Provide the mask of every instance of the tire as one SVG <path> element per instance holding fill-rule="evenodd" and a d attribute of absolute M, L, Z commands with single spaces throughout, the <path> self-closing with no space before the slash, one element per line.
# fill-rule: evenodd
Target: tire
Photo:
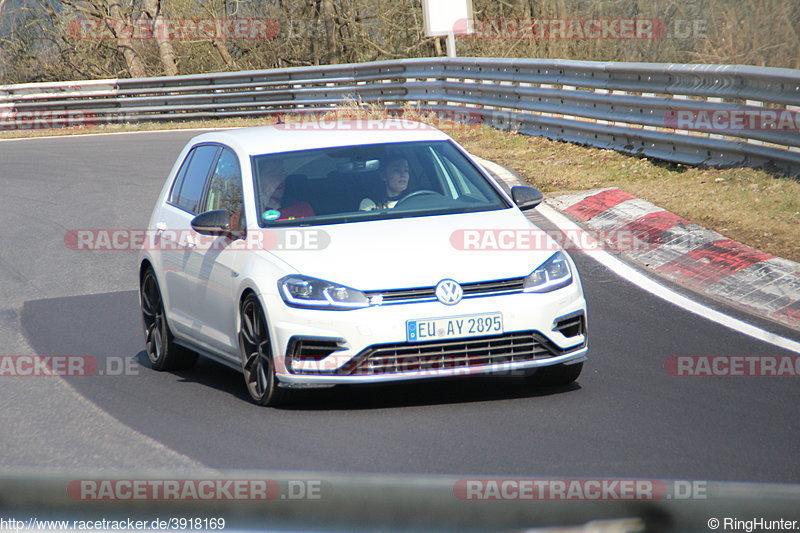
<path fill-rule="evenodd" d="M 527 378 L 532 385 L 543 386 L 564 386 L 573 383 L 580 376 L 583 366 L 583 362 L 567 365 L 561 364 L 543 367 Z"/>
<path fill-rule="evenodd" d="M 242 371 L 248 392 L 253 402 L 262 406 L 273 406 L 284 405 L 290 402 L 294 396 L 293 391 L 279 387 L 275 372 L 268 326 L 261 305 L 254 294 L 249 294 L 241 304 L 240 313 L 239 343 L 242 362 Z"/>
<path fill-rule="evenodd" d="M 169 328 L 164 310 L 163 301 L 158 283 L 155 274 L 152 269 L 148 268 L 142 277 L 140 288 L 140 303 L 144 328 L 147 355 L 153 369 L 160 371 L 181 370 L 191 368 L 198 358 L 196 353 L 175 343 L 173 334 Z"/>

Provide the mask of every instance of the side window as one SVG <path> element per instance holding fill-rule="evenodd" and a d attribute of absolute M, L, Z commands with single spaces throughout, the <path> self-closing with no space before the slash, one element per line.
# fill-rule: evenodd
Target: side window
<path fill-rule="evenodd" d="M 187 157 L 188 165 L 184 173 L 183 167 L 179 174 L 178 179 L 172 193 L 171 202 L 175 205 L 191 213 L 195 214 L 199 212 L 200 204 L 206 180 L 219 148 L 212 145 L 204 145 L 193 149 L 191 154 Z"/>
<path fill-rule="evenodd" d="M 170 193 L 169 199 L 169 203 L 177 205 L 178 201 L 179 193 L 195 150 L 191 150 L 187 155 L 182 164 L 178 172 Z"/>
<path fill-rule="evenodd" d="M 437 152 L 436 156 L 444 167 L 447 181 L 451 192 L 455 192 L 453 198 L 468 197 L 482 201 L 488 201 L 489 197 L 478 188 L 475 185 L 465 173 L 464 163 L 459 158 L 455 161 L 451 158 L 451 154 L 446 153 L 452 149 L 448 147 L 448 149 Z"/>
<path fill-rule="evenodd" d="M 462 194 L 472 195 L 473 193 L 469 185 L 469 182 L 459 168 L 452 163 L 445 155 L 444 160 L 457 187 Z"/>
<path fill-rule="evenodd" d="M 460 195 L 454 183 L 450 172 L 452 165 L 440 154 L 432 146 L 429 150 L 434 160 L 434 169 L 438 180 L 445 185 L 446 190 L 449 194 L 451 198 L 458 198 Z"/>
<path fill-rule="evenodd" d="M 232 229 L 240 229 L 244 228 L 243 211 L 243 197 L 241 172 L 237 156 L 230 149 L 224 148 L 213 171 L 207 195 L 202 211 L 225 209 L 232 215 Z"/>

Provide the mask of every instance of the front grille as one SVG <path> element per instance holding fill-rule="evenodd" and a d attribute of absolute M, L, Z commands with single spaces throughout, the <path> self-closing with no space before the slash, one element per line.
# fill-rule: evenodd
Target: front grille
<path fill-rule="evenodd" d="M 340 370 L 340 374 L 363 375 L 462 368 L 493 364 L 508 363 L 548 358 L 559 355 L 559 351 L 537 332 L 528 331 L 502 334 L 493 336 L 415 343 L 401 343 L 371 346 L 364 350 L 347 365 Z"/>
<path fill-rule="evenodd" d="M 524 288 L 524 277 L 499 280 L 485 281 L 461 284 L 464 297 L 474 297 L 519 292 Z M 381 291 L 368 291 L 364 294 L 369 298 L 380 295 L 385 303 L 398 303 L 416 301 L 424 301 L 435 300 L 435 287 L 420 287 L 416 288 L 393 289 Z"/>
<path fill-rule="evenodd" d="M 435 299 L 435 287 L 425 287 L 423 288 L 395 289 L 384 291 L 375 291 L 366 293 L 367 297 L 382 295 L 384 303 L 413 300 Z"/>
<path fill-rule="evenodd" d="M 515 291 L 522 291 L 524 284 L 524 278 L 514 278 L 510 279 L 482 282 L 465 284 L 462 285 L 463 292 L 465 296 L 470 295 L 476 295 L 486 293 L 506 292 Z"/>

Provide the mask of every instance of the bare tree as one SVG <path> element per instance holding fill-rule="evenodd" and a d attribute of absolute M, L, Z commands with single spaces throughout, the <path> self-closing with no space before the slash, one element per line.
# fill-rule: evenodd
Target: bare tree
<path fill-rule="evenodd" d="M 223 19 L 227 18 L 229 13 L 229 8 L 227 0 L 222 0 L 220 6 L 213 0 L 206 3 L 205 8 L 215 21 L 216 32 L 211 40 L 211 44 L 218 54 L 220 58 L 229 70 L 234 70 L 238 68 L 238 65 L 230 51 L 226 38 L 224 38 Z M 234 13 L 238 11 L 238 5 L 233 8 Z"/>
<path fill-rule="evenodd" d="M 131 77 L 143 77 L 147 75 L 145 64 L 134 45 L 131 28 L 127 23 L 131 19 L 129 10 L 124 10 L 119 0 L 58 0 L 65 12 L 82 17 L 89 20 L 98 22 L 106 27 L 114 38 L 117 51 L 123 57 L 128 73 Z M 46 5 L 43 1 L 42 5 Z"/>
<path fill-rule="evenodd" d="M 152 22 L 153 33 L 158 49 L 159 57 L 165 74 L 169 76 L 174 76 L 179 74 L 175 51 L 165 28 L 162 11 L 162 4 L 161 0 L 143 0 L 145 13 Z"/>
<path fill-rule="evenodd" d="M 333 0 L 320 0 L 319 11 L 320 17 L 322 21 L 325 33 L 327 52 L 328 50 L 327 62 L 330 64 L 338 63 L 339 55 L 337 49 L 336 35 L 337 29 L 336 15 Z"/>
<path fill-rule="evenodd" d="M 145 65 L 136 49 L 133 47 L 133 39 L 129 36 L 127 31 L 119 31 L 119 21 L 129 21 L 131 17 L 126 17 L 119 0 L 106 0 L 102 10 L 88 10 L 84 12 L 94 15 L 99 12 L 100 16 L 114 36 L 116 40 L 116 45 L 118 50 L 122 55 L 125 61 L 130 76 L 134 78 L 143 77 L 147 75 Z M 76 7 L 79 4 L 66 0 L 61 0 Z"/>
<path fill-rule="evenodd" d="M 0 37 L 0 83 L 131 76 L 245 70 L 330 63 L 343 63 L 412 57 L 435 57 L 443 55 L 442 39 L 423 36 L 421 0 L 29 0 L 17 2 L 2 1 L 4 30 Z M 564 0 L 473 0 L 476 19 L 491 20 L 530 18 L 540 20 L 659 19 L 667 30 L 665 35 L 649 39 L 548 38 L 529 35 L 483 35 L 479 38 L 459 37 L 458 50 L 461 56 L 561 58 L 586 60 L 742 64 L 800 68 L 800 3 L 779 0 Z M 216 20 L 217 33 L 176 40 L 162 26 L 172 18 L 191 18 L 204 17 Z M 276 21 L 280 33 L 259 37 L 225 35 L 225 18 Z M 72 36 L 70 22 L 84 20 L 88 29 L 103 36 Z M 687 27 L 694 32 L 686 37 L 674 30 Z M 150 29 L 153 33 L 143 37 L 132 30 Z"/>

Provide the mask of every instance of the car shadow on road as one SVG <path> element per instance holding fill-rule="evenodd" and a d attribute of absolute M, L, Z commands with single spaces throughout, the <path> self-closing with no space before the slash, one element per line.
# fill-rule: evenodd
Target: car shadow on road
<path fill-rule="evenodd" d="M 306 392 L 289 405 L 280 408 L 286 410 L 337 410 L 350 411 L 453 404 L 511 400 L 547 396 L 580 390 L 580 385 L 576 383 L 561 387 L 543 387 L 532 386 L 522 378 L 512 377 L 468 377 L 442 380 L 427 380 L 413 383 L 346 386 L 338 386 L 333 388 Z"/>
<path fill-rule="evenodd" d="M 104 369 L 108 358 L 131 359 L 136 362 L 131 372 L 112 375 L 67 378 L 68 382 L 80 393 L 101 407 L 133 399 L 140 401 L 142 395 L 156 395 L 160 402 L 195 403 L 199 398 L 210 400 L 200 387 L 214 390 L 239 401 L 250 402 L 240 373 L 219 363 L 201 358 L 193 368 L 185 371 L 159 372 L 152 370 L 145 352 L 136 290 L 28 301 L 24 303 L 21 320 L 23 332 L 34 351 L 42 355 L 86 355 L 96 358 L 99 369 Z M 400 383 L 341 386 L 325 389 L 299 391 L 293 404 L 280 408 L 285 411 L 365 410 L 535 398 L 580 390 L 580 385 L 574 384 L 564 387 L 534 387 L 520 377 L 473 377 Z"/>
<path fill-rule="evenodd" d="M 66 377 L 66 381 L 76 390 L 101 407 L 114 401 L 111 396 L 126 398 L 139 397 L 144 392 L 159 396 L 161 401 L 177 395 L 176 401 L 180 401 L 181 385 L 197 384 L 213 388 L 242 401 L 250 401 L 242 382 L 241 374 L 221 364 L 203 358 L 189 371 L 160 372 L 152 369 L 145 351 L 137 291 L 114 292 L 37 300 L 24 302 L 21 318 L 22 329 L 28 343 L 38 355 L 83 355 L 95 358 L 98 369 L 118 368 L 122 363 L 108 364 L 109 359 L 130 359 L 133 363 L 128 370 L 115 375 L 109 371 L 102 375 Z"/>
<path fill-rule="evenodd" d="M 163 372 L 152 370 L 146 351 L 143 349 L 136 354 L 136 362 L 143 368 L 150 372 L 174 376 L 176 384 L 196 384 L 222 392 L 243 401 L 249 401 L 249 396 L 243 384 L 242 374 L 218 362 L 199 357 L 192 369 Z"/>

